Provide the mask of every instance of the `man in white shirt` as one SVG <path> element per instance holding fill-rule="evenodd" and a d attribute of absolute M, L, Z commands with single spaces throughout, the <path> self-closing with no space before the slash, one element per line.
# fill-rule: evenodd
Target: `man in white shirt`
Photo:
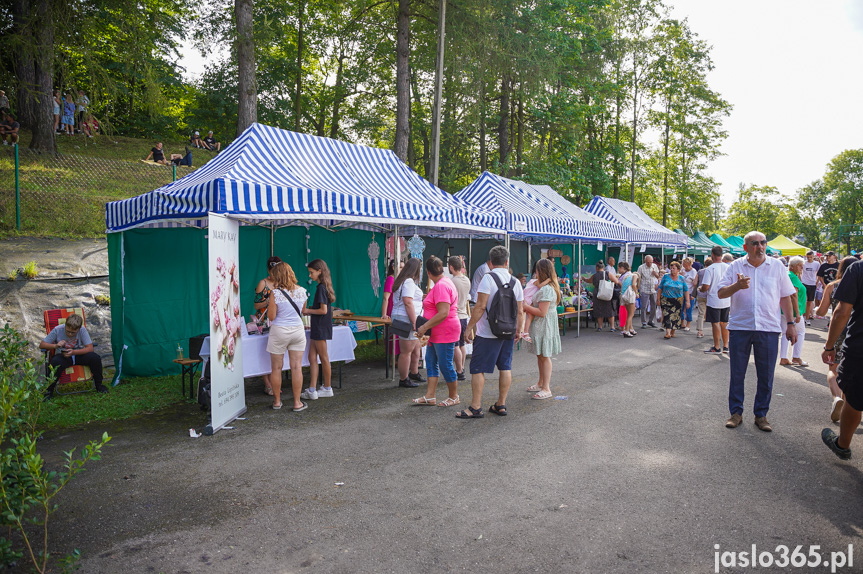
<path fill-rule="evenodd" d="M 480 283 L 484 277 L 490 270 L 490 261 L 488 261 L 477 268 L 474 274 L 471 282 L 470 299 L 471 304 L 477 302 L 477 291 Z"/>
<path fill-rule="evenodd" d="M 496 295 L 499 289 L 495 276 L 499 281 L 503 289 L 511 289 L 516 303 L 515 329 L 512 334 L 520 333 L 524 322 L 523 301 L 523 291 L 520 282 L 512 277 L 508 271 L 509 253 L 503 246 L 494 246 L 489 253 L 490 269 L 478 286 L 476 303 L 472 310 L 471 317 L 465 330 L 466 342 L 473 342 L 473 351 L 470 365 L 472 398 L 468 408 L 456 414 L 457 418 L 482 418 L 484 414 L 481 407 L 485 373 L 492 374 L 496 366 L 499 372 L 499 398 L 488 410 L 501 416 L 506 415 L 506 401 L 512 378 L 511 365 L 515 338 L 500 338 L 495 335 L 490 325 L 487 310 L 492 307 Z"/>
<path fill-rule="evenodd" d="M 806 326 L 810 325 L 818 280 L 817 276 L 821 263 L 815 260 L 815 252 L 810 250 L 806 254 L 806 260 L 803 264 L 803 268 L 801 276 L 801 280 L 806 288 L 807 301 L 806 305 L 806 309 L 804 317 Z"/>
<path fill-rule="evenodd" d="M 782 326 L 783 318 L 793 318 L 791 296 L 797 292 L 788 275 L 787 269 L 776 259 L 766 257 L 767 236 L 753 230 L 744 237 L 744 249 L 748 255 L 731 263 L 719 285 L 718 297 L 722 299 L 731 298 L 728 329 L 730 333 L 729 343 L 730 373 L 729 406 L 731 416 L 726 422 L 726 428 L 736 428 L 742 421 L 745 376 L 750 356 L 753 351 L 757 375 L 757 389 L 754 404 L 755 424 L 761 431 L 770 432 L 772 428 L 766 417 L 770 403 L 774 373 L 778 354 L 779 338 L 784 332 L 792 344 L 796 342 L 797 334 L 794 321 L 788 321 Z"/>
<path fill-rule="evenodd" d="M 730 300 L 718 298 L 719 283 L 725 275 L 729 265 L 734 259 L 733 255 L 729 253 L 723 254 L 723 248 L 716 246 L 711 249 L 712 259 L 717 262 L 709 267 L 705 274 L 703 283 L 699 286 L 699 291 L 707 294 L 705 321 L 711 323 L 714 345 L 704 352 L 710 354 L 717 354 L 728 353 L 729 332 L 727 328 L 729 317 Z"/>
<path fill-rule="evenodd" d="M 656 286 L 660 276 L 659 269 L 653 262 L 652 256 L 646 254 L 643 264 L 638 268 L 637 272 L 639 275 L 639 291 L 641 307 L 641 316 L 642 328 L 651 327 L 655 327 L 653 319 L 656 314 Z"/>

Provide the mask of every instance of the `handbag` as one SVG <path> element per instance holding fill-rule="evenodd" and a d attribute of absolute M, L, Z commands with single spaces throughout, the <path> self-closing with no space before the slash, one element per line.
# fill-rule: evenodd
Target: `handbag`
<path fill-rule="evenodd" d="M 410 322 L 396 319 L 392 319 L 390 326 L 390 332 L 395 335 L 405 338 L 410 337 L 414 331 L 413 327 Z"/>
<path fill-rule="evenodd" d="M 632 283 L 630 283 L 625 291 L 621 295 L 621 301 L 624 305 L 634 304 L 636 299 L 636 294 L 633 288 Z"/>
<path fill-rule="evenodd" d="M 418 330 L 422 325 L 430 321 L 422 316 L 417 316 L 416 319 L 416 326 Z M 425 334 L 425 336 L 429 336 L 430 337 L 432 333 L 432 329 L 428 329 Z"/>
<path fill-rule="evenodd" d="M 612 299 L 614 292 L 614 283 L 607 279 L 607 272 L 604 272 L 605 279 L 599 281 L 599 285 L 597 291 L 597 299 L 604 301 L 609 301 Z"/>

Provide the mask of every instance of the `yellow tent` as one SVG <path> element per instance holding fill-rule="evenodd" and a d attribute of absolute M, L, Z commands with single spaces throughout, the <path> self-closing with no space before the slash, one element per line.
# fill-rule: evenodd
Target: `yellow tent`
<path fill-rule="evenodd" d="M 808 248 L 798 244 L 783 235 L 779 235 L 768 243 L 770 247 L 781 251 L 783 256 L 793 256 L 798 255 L 803 256 L 808 250 Z"/>

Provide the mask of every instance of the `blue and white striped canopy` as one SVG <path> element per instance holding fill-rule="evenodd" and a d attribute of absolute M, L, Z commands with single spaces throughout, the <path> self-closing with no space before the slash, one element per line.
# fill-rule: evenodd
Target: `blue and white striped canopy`
<path fill-rule="evenodd" d="M 505 213 L 507 218 L 507 232 L 518 238 L 531 239 L 559 239 L 566 240 L 579 239 L 617 241 L 623 241 L 624 229 L 620 226 L 614 225 L 584 214 L 578 216 L 548 201 L 529 184 L 485 172 L 473 182 L 456 194 L 456 197 L 480 209 Z"/>
<path fill-rule="evenodd" d="M 606 197 L 596 196 L 585 207 L 585 211 L 603 219 L 622 225 L 627 229 L 627 242 L 657 245 L 687 246 L 687 236 L 682 236 L 656 222 L 634 203 Z"/>
<path fill-rule="evenodd" d="M 188 225 L 206 226 L 208 212 L 227 214 L 246 223 L 288 224 L 298 222 L 312 222 L 326 226 L 344 226 L 348 222 L 388 228 L 394 225 L 411 226 L 432 234 L 452 235 L 453 230 L 473 233 L 503 234 L 505 227 L 505 215 L 478 210 L 427 182 L 409 168 L 390 150 L 369 147 L 253 124 L 236 141 L 201 168 L 170 184 L 140 196 L 106 204 L 106 230 L 113 232 L 144 226 Z"/>

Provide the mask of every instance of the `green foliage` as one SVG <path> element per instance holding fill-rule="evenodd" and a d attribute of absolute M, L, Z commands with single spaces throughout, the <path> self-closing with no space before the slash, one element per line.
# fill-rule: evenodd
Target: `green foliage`
<path fill-rule="evenodd" d="M 741 184 L 738 193 L 738 198 L 731 207 L 725 222 L 724 230 L 726 234 L 743 236 L 747 233 L 754 230 L 759 231 L 769 238 L 781 234 L 791 237 L 795 235 L 794 215 L 796 210 L 791 202 L 780 194 L 776 188 L 771 186 L 760 186 L 751 185 L 747 187 Z"/>
<path fill-rule="evenodd" d="M 26 263 L 23 269 L 22 275 L 28 279 L 35 279 L 38 274 L 37 266 L 35 261 L 31 261 Z"/>
<path fill-rule="evenodd" d="M 48 520 L 58 507 L 54 500 L 62 490 L 90 461 L 99 460 L 101 449 L 111 438 L 106 434 L 84 446 L 79 457 L 74 450 L 67 452 L 58 470 L 47 470 L 45 461 L 37 451 L 37 441 L 42 433 L 37 428 L 42 402 L 42 390 L 45 382 L 40 373 L 44 363 L 29 357 L 27 342 L 22 335 L 7 325 L 0 332 L 0 444 L 4 445 L 0 457 L 0 524 L 15 532 L 23 547 L 18 547 L 8 539 L 0 539 L 0 563 L 9 565 L 25 558 L 39 574 L 47 572 L 51 564 L 48 540 Z M 73 555 L 62 561 L 65 569 L 74 563 L 77 556 Z"/>

